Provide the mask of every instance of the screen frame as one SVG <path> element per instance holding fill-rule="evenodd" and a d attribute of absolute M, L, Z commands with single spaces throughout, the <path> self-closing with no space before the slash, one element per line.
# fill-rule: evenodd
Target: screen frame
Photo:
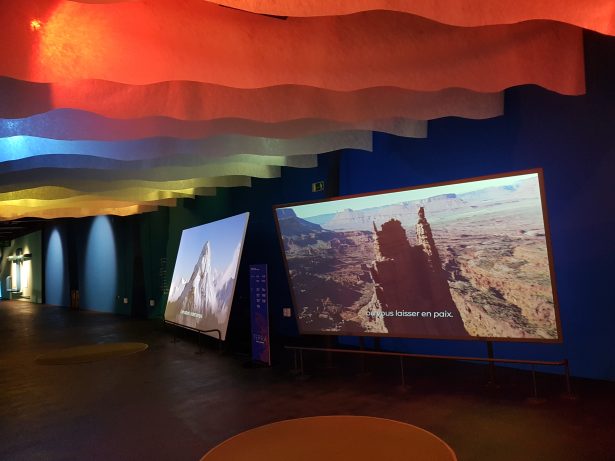
<path fill-rule="evenodd" d="M 530 169 L 507 172 L 417 185 L 405 187 L 311 200 L 274 205 L 272 207 L 276 229 L 294 309 L 294 316 L 300 335 L 327 336 L 366 337 L 441 340 L 497 342 L 532 343 L 562 344 L 564 341 L 561 323 L 560 310 L 555 274 L 552 243 L 546 199 L 546 194 L 544 180 L 544 172 L 542 168 L 538 167 Z M 537 174 L 538 178 L 546 246 L 557 333 L 557 338 L 553 339 L 545 338 L 520 338 L 473 336 L 431 336 L 427 335 L 395 336 L 387 334 L 366 332 L 353 334 L 331 331 L 320 331 L 304 330 L 296 314 L 297 310 L 297 305 L 293 283 L 290 273 L 277 213 L 277 209 L 312 204 L 343 200 L 399 192 L 485 180 L 517 176 L 526 174 Z"/>

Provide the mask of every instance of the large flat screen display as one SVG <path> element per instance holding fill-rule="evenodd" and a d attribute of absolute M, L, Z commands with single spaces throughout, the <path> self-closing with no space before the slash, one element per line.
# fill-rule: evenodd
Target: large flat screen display
<path fill-rule="evenodd" d="M 549 239 L 544 204 L 542 170 L 532 170 L 495 176 L 476 178 L 380 193 L 274 207 L 278 230 L 286 262 L 300 333 L 309 334 L 363 335 L 428 338 L 539 341 L 562 341 L 554 286 Z"/>
<path fill-rule="evenodd" d="M 181 238 L 165 312 L 165 320 L 170 322 L 201 331 L 220 330 L 221 340 L 225 339 L 230 312 L 249 213 L 245 213 L 210 223 L 183 230 Z M 218 337 L 216 332 L 209 332 L 210 337 Z"/>

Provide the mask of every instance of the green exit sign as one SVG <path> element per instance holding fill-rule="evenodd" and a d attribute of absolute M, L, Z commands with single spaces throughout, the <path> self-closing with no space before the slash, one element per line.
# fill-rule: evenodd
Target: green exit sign
<path fill-rule="evenodd" d="M 312 183 L 312 192 L 319 192 L 324 191 L 324 181 L 320 181 Z"/>

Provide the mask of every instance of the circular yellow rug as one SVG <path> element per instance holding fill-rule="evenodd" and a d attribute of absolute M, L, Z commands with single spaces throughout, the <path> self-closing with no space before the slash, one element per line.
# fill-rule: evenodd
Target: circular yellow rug
<path fill-rule="evenodd" d="M 55 350 L 44 353 L 37 357 L 36 362 L 43 365 L 58 365 L 84 363 L 103 360 L 114 357 L 129 355 L 146 350 L 149 346 L 145 343 L 126 342 L 122 343 L 106 343 L 78 346 Z"/>
<path fill-rule="evenodd" d="M 215 447 L 202 457 L 200 461 L 323 461 L 328 460 L 345 461 L 457 461 L 456 456 L 452 449 L 442 440 L 428 431 L 406 423 L 382 418 L 359 416 L 319 416 L 282 421 L 252 429 L 234 436 Z"/>

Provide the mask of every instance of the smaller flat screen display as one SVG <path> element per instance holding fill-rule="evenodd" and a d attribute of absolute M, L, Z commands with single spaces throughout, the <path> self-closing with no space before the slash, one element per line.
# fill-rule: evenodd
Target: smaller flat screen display
<path fill-rule="evenodd" d="M 182 233 L 165 312 L 165 320 L 170 322 L 201 331 L 220 330 L 221 340 L 225 340 L 228 323 L 249 213 L 245 213 L 185 230 Z M 208 335 L 217 338 L 217 333 L 209 331 Z"/>
<path fill-rule="evenodd" d="M 299 329 L 305 334 L 367 335 L 420 338 L 540 341 L 560 341 L 561 337 L 552 270 L 548 230 L 546 223 L 541 170 L 540 169 L 417 187 L 408 189 L 275 207 L 275 214 L 294 301 Z"/>

